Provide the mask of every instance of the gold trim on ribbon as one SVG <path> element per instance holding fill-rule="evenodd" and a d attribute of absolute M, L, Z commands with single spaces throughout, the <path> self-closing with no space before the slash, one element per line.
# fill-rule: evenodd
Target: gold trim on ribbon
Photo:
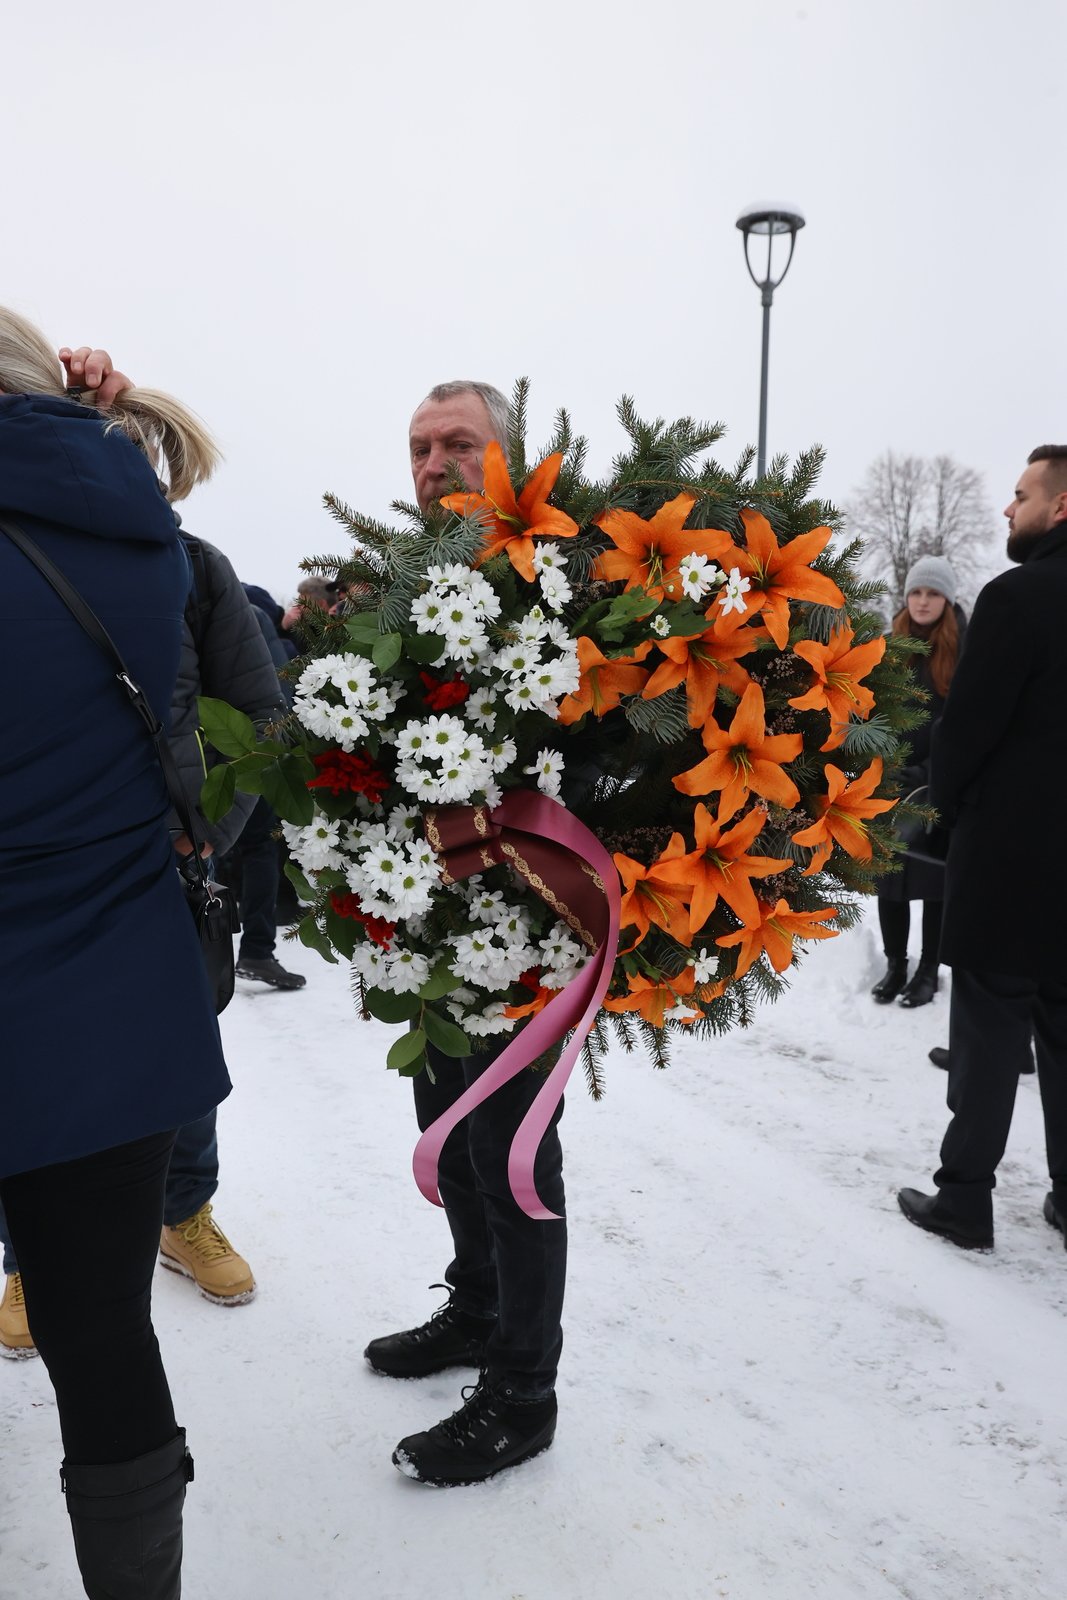
<path fill-rule="evenodd" d="M 534 890 L 561 918 L 591 951 L 595 952 L 599 947 L 598 942 L 582 925 L 577 915 L 561 902 L 545 882 L 518 853 L 514 846 L 502 839 L 499 846 L 513 866 Z"/>

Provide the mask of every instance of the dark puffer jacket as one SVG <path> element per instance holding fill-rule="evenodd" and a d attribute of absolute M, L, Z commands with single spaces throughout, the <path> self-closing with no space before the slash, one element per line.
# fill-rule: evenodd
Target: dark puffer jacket
<path fill-rule="evenodd" d="M 208 823 L 199 807 L 199 795 L 208 770 L 223 758 L 205 745 L 199 732 L 198 695 L 224 700 L 246 714 L 260 727 L 286 713 L 278 677 L 253 608 L 227 557 L 211 543 L 182 534 L 186 547 L 193 558 L 195 592 L 186 610 L 177 683 L 171 705 L 170 743 L 196 824 L 219 856 L 232 847 L 257 801 L 256 795 L 238 793 L 230 811 L 217 823 Z M 171 813 L 171 830 L 181 832 L 177 816 Z"/>

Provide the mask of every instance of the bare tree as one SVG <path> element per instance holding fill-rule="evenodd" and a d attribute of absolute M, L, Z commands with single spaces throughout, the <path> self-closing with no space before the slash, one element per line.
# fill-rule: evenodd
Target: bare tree
<path fill-rule="evenodd" d="M 997 521 L 988 502 L 981 474 L 944 455 L 928 458 L 887 452 L 875 460 L 848 511 L 849 532 L 861 536 L 865 545 L 864 564 L 870 575 L 885 581 L 893 607 L 903 604 L 906 573 L 921 555 L 939 555 L 949 560 L 959 578 L 962 594 L 969 600 L 986 565 L 990 546 L 997 533 Z"/>

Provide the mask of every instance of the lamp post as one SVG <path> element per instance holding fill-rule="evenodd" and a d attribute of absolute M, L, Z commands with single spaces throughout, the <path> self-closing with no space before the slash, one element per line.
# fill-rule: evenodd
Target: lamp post
<path fill-rule="evenodd" d="M 805 218 L 795 207 L 783 204 L 764 204 L 749 207 L 737 218 L 736 227 L 743 232 L 746 264 L 751 278 L 760 290 L 763 313 L 760 406 L 757 475 L 763 477 L 766 465 L 767 404 L 770 316 L 774 291 L 785 278 L 792 259 L 797 233 L 805 224 Z M 748 253 L 751 236 L 767 237 L 766 273 L 764 277 L 758 277 Z M 775 240 L 789 234 L 789 253 L 780 272 L 776 277 L 771 267 Z"/>

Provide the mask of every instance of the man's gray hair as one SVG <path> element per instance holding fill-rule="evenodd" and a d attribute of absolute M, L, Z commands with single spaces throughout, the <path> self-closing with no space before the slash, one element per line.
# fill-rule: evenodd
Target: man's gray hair
<path fill-rule="evenodd" d="M 509 430 L 511 425 L 511 407 L 505 395 L 493 385 L 483 382 L 468 380 L 454 380 L 433 387 L 420 405 L 430 402 L 442 402 L 466 393 L 474 394 L 482 401 L 488 411 L 496 439 L 506 451 Z"/>

